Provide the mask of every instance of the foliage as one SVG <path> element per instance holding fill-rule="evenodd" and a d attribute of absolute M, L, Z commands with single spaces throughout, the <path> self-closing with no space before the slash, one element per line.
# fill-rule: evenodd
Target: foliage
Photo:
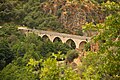
<path fill-rule="evenodd" d="M 2 68 L 3 68 L 13 60 L 14 56 L 13 52 L 12 52 L 8 43 L 6 40 L 0 40 L 0 67 L 1 65 L 0 70 L 2 70 Z"/>
<path fill-rule="evenodd" d="M 45 1 L 47 2 L 49 0 L 1 0 L 0 3 L 0 22 L 2 26 L 2 28 L 0 28 L 0 79 L 3 80 L 57 80 L 80 80 L 79 74 L 78 74 L 71 68 L 64 64 L 65 65 L 60 65 L 58 61 L 59 60 L 65 58 L 70 62 L 72 62 L 74 58 L 78 57 L 78 52 L 74 50 L 65 44 L 64 44 L 60 42 L 55 42 L 53 43 L 49 41 L 42 41 L 42 39 L 33 33 L 26 36 L 17 29 L 18 25 L 15 24 L 25 25 L 29 26 L 28 27 L 40 29 L 50 30 L 54 30 L 64 32 L 63 28 L 57 18 L 59 17 L 65 24 L 67 22 L 64 20 L 68 19 L 70 18 L 62 17 L 67 19 L 62 19 L 60 18 L 62 14 L 63 14 L 62 11 L 58 11 L 58 16 L 52 14 L 50 13 L 45 13 L 42 8 Z M 119 13 L 120 8 L 120 4 L 118 1 L 114 2 L 107 1 L 108 2 L 104 3 L 101 3 L 106 1 L 106 0 L 93 0 L 91 1 L 96 1 L 101 4 L 99 5 L 105 13 L 105 15 L 109 15 L 106 19 L 104 23 L 97 24 L 93 23 L 88 23 L 84 26 L 84 30 L 96 30 L 99 32 L 97 36 L 93 37 L 94 42 L 98 42 L 99 46 L 99 51 L 97 52 L 93 52 L 89 51 L 90 44 L 86 45 L 86 50 L 88 51 L 85 56 L 82 60 L 82 65 L 80 66 L 81 78 L 87 80 L 92 80 L 90 79 L 97 80 L 114 80 L 119 80 L 120 76 L 120 43 L 120 11 Z M 94 5 L 89 1 L 85 0 L 85 4 L 83 0 L 75 0 L 75 1 L 79 1 L 82 6 L 79 7 L 85 8 L 88 10 L 92 8 L 87 8 L 87 6 L 90 6 L 88 3 Z M 74 1 L 74 0 L 70 0 L 73 1 L 72 6 L 77 7 L 78 3 L 74 3 L 77 5 L 73 5 Z M 78 34 L 82 35 L 82 31 L 77 30 Z M 68 8 L 73 10 L 71 6 L 69 4 L 70 8 Z M 69 16 L 72 14 L 69 10 Z M 91 20 L 89 21 L 91 21 L 93 17 L 89 16 Z M 83 3 L 86 5 L 88 5 L 84 7 Z M 78 21 L 80 20 L 77 17 Z M 81 20 L 84 22 L 84 19 Z M 71 21 L 73 22 L 73 18 Z M 83 11 L 80 12 L 84 12 L 84 9 Z M 60 7 L 59 10 L 61 10 Z M 55 6 L 50 6 L 53 7 Z"/>
<path fill-rule="evenodd" d="M 34 73 L 39 73 L 39 68 L 40 70 L 41 66 L 42 59 L 41 59 L 38 61 L 35 60 L 31 58 L 30 60 L 29 58 L 29 62 L 27 64 L 28 70 Z M 38 70 L 38 71 L 37 72 L 37 70 Z"/>
<path fill-rule="evenodd" d="M 40 79 L 45 80 L 59 80 L 57 79 L 62 80 L 74 80 L 72 79 L 76 80 L 80 80 L 80 79 L 79 75 L 74 72 L 76 71 L 74 71 L 69 67 L 61 66 L 61 67 L 58 65 L 56 60 L 54 59 L 49 58 L 45 61 L 44 61 L 42 65 L 43 67 L 41 70 Z"/>
<path fill-rule="evenodd" d="M 67 61 L 71 62 L 76 58 L 77 58 L 79 53 L 75 50 L 71 50 L 67 52 L 66 59 Z"/>
<path fill-rule="evenodd" d="M 7 37 L 14 36 L 12 35 L 19 37 L 17 38 L 22 37 L 19 35 L 22 35 L 23 36 L 21 32 L 19 31 L 18 31 L 17 27 L 18 26 L 13 23 L 6 23 L 2 26 L 1 27 L 3 28 L 0 28 L 0 37 Z"/>
<path fill-rule="evenodd" d="M 18 31 L 17 30 L 17 29 L 15 25 L 11 24 L 4 24 L 0 30 L 0 66 L 1 64 L 0 70 L 8 64 L 15 58 L 15 54 L 12 50 L 11 47 L 21 38 L 20 34 L 23 35 Z"/>
<path fill-rule="evenodd" d="M 56 63 L 58 62 L 54 59 L 52 59 L 48 58 L 42 65 L 43 65 L 43 68 L 41 70 L 40 79 L 45 80 L 55 80 L 59 79 L 59 73 L 58 68 Z"/>
<path fill-rule="evenodd" d="M 9 22 L 13 19 L 14 14 L 13 10 L 14 6 L 14 3 L 12 3 L 9 1 L 5 0 L 1 0 L 0 3 L 0 23 Z"/>
<path fill-rule="evenodd" d="M 120 10 L 120 5 L 119 7 L 120 3 L 118 2 L 119 3 L 107 1 L 106 3 L 102 3 L 102 8 L 106 15 L 109 16 L 107 15 L 117 13 L 115 12 Z"/>
<path fill-rule="evenodd" d="M 90 79 L 97 80 L 101 79 L 106 80 L 119 80 L 120 78 L 120 67 L 119 69 L 120 63 L 119 65 L 120 57 L 120 16 L 119 11 L 116 10 L 119 8 L 118 4 L 119 3 L 113 3 L 113 2 L 111 3 L 109 2 L 108 6 L 106 2 L 107 9 L 113 10 L 114 14 L 112 16 L 111 14 L 107 17 L 106 18 L 105 22 L 101 24 L 97 24 L 94 28 L 96 27 L 99 32 L 99 34 L 97 36 L 93 37 L 94 42 L 98 42 L 99 44 L 99 51 L 97 52 L 88 52 L 86 57 L 84 58 L 83 59 L 81 70 L 82 72 L 83 70 L 82 74 L 82 78 L 85 79 Z M 118 6 L 118 7 L 115 8 L 115 5 Z M 114 7 L 112 7 L 113 5 Z"/>
<path fill-rule="evenodd" d="M 78 74 L 75 74 L 77 73 L 73 70 L 71 69 L 73 68 L 68 67 L 65 65 L 60 65 L 55 58 L 48 58 L 45 60 L 41 59 L 38 61 L 37 61 L 34 59 L 30 58 L 26 65 L 22 65 L 24 64 L 24 58 L 19 58 L 18 60 L 14 60 L 13 62 L 9 64 L 1 71 L 0 76 L 2 80 L 8 80 L 6 79 L 13 80 L 22 80 L 20 79 L 31 80 L 39 79 L 46 80 L 59 80 L 57 79 L 64 80 L 80 80 L 80 78 Z"/>
<path fill-rule="evenodd" d="M 85 51 L 90 51 L 90 45 L 91 45 L 89 41 L 86 45 L 85 43 L 84 49 L 85 47 Z"/>
<path fill-rule="evenodd" d="M 5 24 L 3 23 L 10 22 L 14 22 L 15 24 L 24 25 L 25 25 L 31 28 L 43 29 L 45 30 L 49 29 L 59 31 L 61 28 L 62 30 L 62 25 L 58 22 L 57 17 L 47 13 L 47 14 L 44 13 L 41 7 L 42 7 L 42 3 L 46 1 L 40 0 L 42 1 L 36 0 L 28 0 L 22 1 L 24 0 L 20 1 L 22 0 L 2 0 L 0 3 L 0 23 Z"/>
<path fill-rule="evenodd" d="M 44 1 L 34 0 L 30 0 L 22 4 L 22 1 L 20 5 L 19 3 L 18 5 L 14 10 L 16 13 L 17 18 L 15 19 L 18 21 L 19 19 L 19 25 L 20 24 L 25 25 L 31 28 L 34 28 L 46 30 L 48 29 L 55 30 L 60 30 L 58 29 L 62 27 L 61 24 L 57 21 L 57 17 L 52 15 L 53 14 L 45 14 L 42 9 L 41 6 Z M 18 23 L 18 22 L 15 22 L 17 23 Z"/>
<path fill-rule="evenodd" d="M 25 36 L 23 40 L 18 42 L 14 45 L 12 46 L 12 50 L 15 52 L 17 57 L 22 56 L 24 56 L 24 54 L 32 54 L 30 55 L 37 59 L 39 59 L 40 55 L 39 56 L 39 51 L 38 47 L 39 49 L 42 44 L 42 42 L 39 38 L 39 37 L 33 34 L 28 34 L 28 35 L 26 38 Z"/>
<path fill-rule="evenodd" d="M 42 56 L 46 57 L 50 57 L 48 56 L 52 55 L 52 52 L 56 54 L 60 51 L 61 51 L 61 54 L 66 54 L 68 50 L 72 49 L 67 45 L 60 42 L 55 42 L 53 43 L 49 41 L 48 42 L 44 42 L 40 49 L 41 51 Z"/>
<path fill-rule="evenodd" d="M 55 42 L 53 43 L 54 47 L 54 53 L 58 53 L 58 51 L 61 51 L 62 54 L 66 54 L 68 51 L 72 49 L 72 48 L 67 45 L 67 44 L 60 42 Z"/>
<path fill-rule="evenodd" d="M 33 80 L 37 79 L 37 76 L 33 74 L 32 73 L 32 72 L 28 70 L 26 66 L 16 65 L 18 64 L 15 64 L 20 62 L 18 61 L 19 62 L 15 61 L 9 64 L 1 71 L 0 76 L 1 80 L 23 80 L 21 79 L 28 80 Z"/>
<path fill-rule="evenodd" d="M 60 50 L 57 54 L 52 53 L 52 58 L 53 56 L 56 60 L 60 61 L 58 60 L 64 60 L 65 58 L 65 54 L 61 54 Z"/>
<path fill-rule="evenodd" d="M 0 61 L 1 69 L 2 69 L 13 60 L 20 57 L 23 57 L 24 58 L 23 62 L 24 62 L 23 66 L 24 65 L 28 62 L 30 58 L 35 58 L 33 59 L 38 60 L 43 57 L 47 58 L 48 55 L 48 58 L 51 54 L 51 53 L 55 52 L 57 55 L 58 51 L 59 51 L 63 52 L 60 54 L 66 54 L 68 50 L 72 49 L 70 48 L 65 44 L 57 42 L 53 43 L 48 41 L 49 42 L 43 42 L 41 38 L 34 34 L 33 33 L 29 34 L 26 36 L 17 29 L 18 25 L 16 25 L 12 23 L 8 24 L 4 24 L 0 30 L 0 58 L 1 56 Z"/>

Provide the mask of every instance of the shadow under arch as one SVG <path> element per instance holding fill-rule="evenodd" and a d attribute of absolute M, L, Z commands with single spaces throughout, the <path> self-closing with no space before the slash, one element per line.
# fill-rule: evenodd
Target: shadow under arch
<path fill-rule="evenodd" d="M 81 41 L 83 42 L 80 42 L 79 46 L 79 50 L 83 51 L 85 47 L 85 45 L 88 43 L 85 41 Z"/>
<path fill-rule="evenodd" d="M 42 41 L 46 41 L 44 42 L 49 41 L 50 41 L 49 37 L 47 35 L 43 35 L 42 37 Z"/>
<path fill-rule="evenodd" d="M 37 39 L 42 40 L 42 37 L 40 36 L 37 37 L 39 38 Z"/>
<path fill-rule="evenodd" d="M 53 42 L 62 42 L 62 41 L 59 37 L 55 37 L 53 40 Z"/>
<path fill-rule="evenodd" d="M 76 44 L 75 43 L 72 39 L 68 39 L 66 42 L 66 44 L 70 47 L 74 49 L 76 48 Z"/>

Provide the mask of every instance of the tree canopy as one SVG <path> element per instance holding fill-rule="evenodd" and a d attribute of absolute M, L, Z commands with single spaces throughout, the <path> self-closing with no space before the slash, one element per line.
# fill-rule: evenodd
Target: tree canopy
<path fill-rule="evenodd" d="M 62 3 L 61 0 L 1 0 L 0 3 L 0 80 L 119 80 L 120 78 L 120 2 L 117 0 L 64 0 Z M 22 32 L 18 30 L 18 27 L 25 26 L 32 28 L 47 30 L 53 30 L 61 32 L 65 32 L 70 33 L 70 28 L 66 28 L 64 24 L 70 24 L 72 26 L 77 26 L 75 24 L 81 26 L 80 23 L 75 23 L 78 21 L 83 21 L 82 30 L 88 32 L 93 31 L 97 31 L 97 34 L 91 38 L 91 41 L 85 45 L 85 49 L 83 51 L 76 50 L 64 43 L 58 41 L 50 42 L 49 40 L 45 40 L 33 33 L 29 33 L 26 35 Z M 98 50 L 92 51 L 91 48 L 92 44 L 96 43 L 98 44 Z M 81 35 L 83 35 L 79 26 L 79 30 L 75 29 L 71 26 L 72 31 L 77 31 Z M 79 65 L 74 62 L 79 59 Z M 75 10 L 79 10 L 75 14 Z M 77 14 L 77 18 L 73 16 Z M 102 17 L 95 14 L 100 15 L 102 14 Z M 86 16 L 80 16 L 84 14 Z M 103 20 L 101 22 L 99 18 Z M 75 46 L 72 43 L 71 46 Z M 81 55 L 86 54 L 83 56 Z M 68 65 L 67 60 L 69 63 Z M 74 22 L 72 23 L 69 22 Z"/>

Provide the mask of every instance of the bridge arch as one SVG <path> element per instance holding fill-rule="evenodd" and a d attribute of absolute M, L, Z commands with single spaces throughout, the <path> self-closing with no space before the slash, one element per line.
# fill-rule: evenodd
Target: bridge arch
<path fill-rule="evenodd" d="M 26 34 L 30 32 L 32 32 L 38 35 L 39 37 L 40 35 L 43 40 L 51 40 L 49 41 L 53 42 L 57 40 L 60 41 L 60 40 L 64 43 L 66 43 L 70 46 L 75 49 L 76 48 L 80 49 L 79 48 L 83 49 L 83 48 L 86 43 L 87 40 L 87 43 L 90 39 L 90 37 L 82 36 L 73 35 L 69 34 L 59 33 L 55 32 L 45 31 L 40 30 L 32 29 L 21 27 L 17 28 L 21 31 L 22 31 Z"/>
<path fill-rule="evenodd" d="M 50 41 L 50 39 L 48 35 L 42 35 L 41 37 L 43 41 Z"/>
<path fill-rule="evenodd" d="M 53 40 L 53 42 L 62 42 L 61 38 L 57 37 L 56 36 Z"/>
<path fill-rule="evenodd" d="M 71 48 L 75 49 L 76 47 L 76 45 L 74 41 L 75 40 L 69 39 L 66 41 L 66 44 L 70 46 Z"/>
<path fill-rule="evenodd" d="M 79 49 L 83 51 L 85 44 L 87 44 L 87 42 L 86 41 L 82 41 L 81 43 L 80 41 L 79 48 Z"/>

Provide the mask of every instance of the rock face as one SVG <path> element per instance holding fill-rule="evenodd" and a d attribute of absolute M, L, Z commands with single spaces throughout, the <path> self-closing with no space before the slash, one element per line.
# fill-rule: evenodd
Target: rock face
<path fill-rule="evenodd" d="M 75 0 L 74 0 L 71 2 L 68 0 L 49 0 L 51 1 L 44 2 L 42 6 L 43 7 L 43 11 L 46 13 L 54 14 L 63 25 L 65 29 L 67 29 L 70 33 L 74 34 L 83 35 L 82 30 L 82 25 L 83 25 L 87 22 L 93 22 L 95 24 L 100 22 L 104 22 L 103 21 L 105 17 L 105 16 L 102 11 L 98 4 L 94 4 L 88 0 L 88 1 L 81 0 L 83 1 L 78 2 Z"/>

